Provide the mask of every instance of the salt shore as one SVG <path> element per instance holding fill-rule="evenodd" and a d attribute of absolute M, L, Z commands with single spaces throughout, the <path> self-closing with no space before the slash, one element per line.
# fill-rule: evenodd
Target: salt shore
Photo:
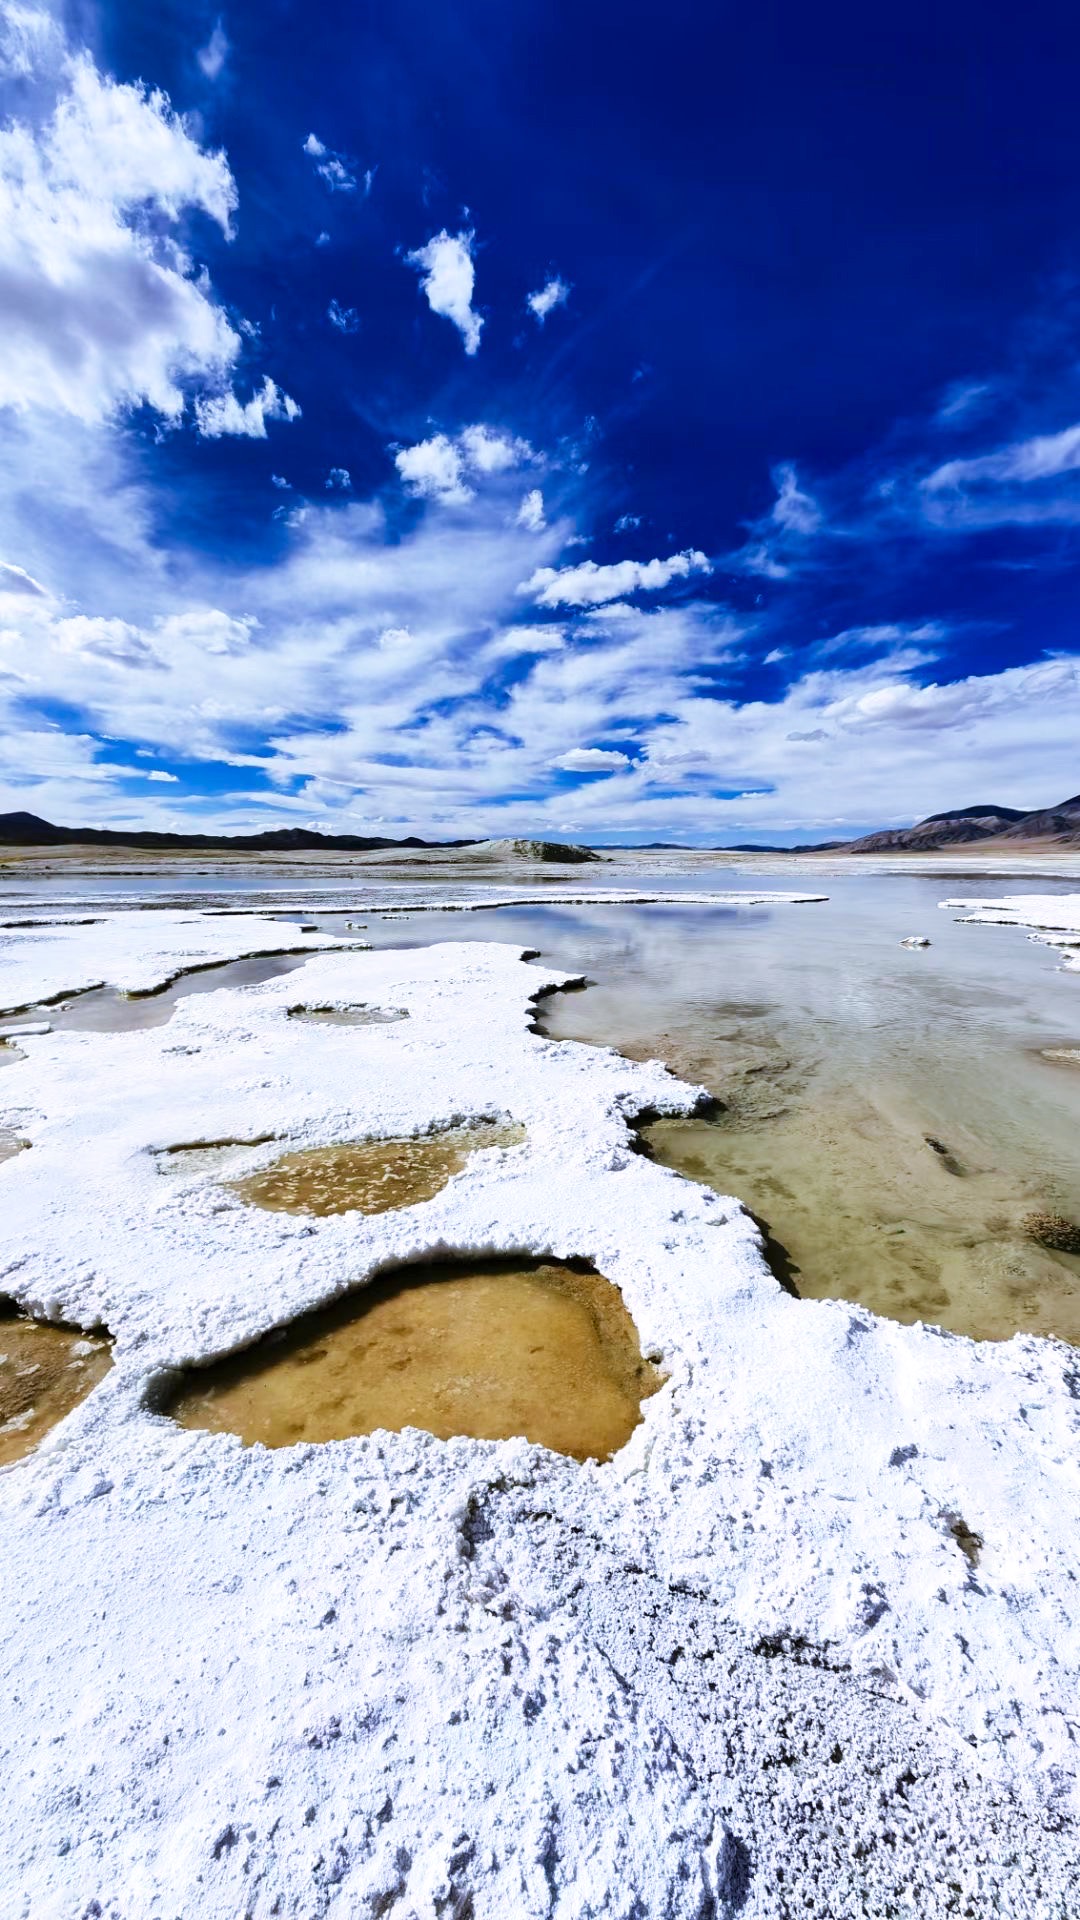
<path fill-rule="evenodd" d="M 662 1068 L 532 1032 L 533 1001 L 566 980 L 501 945 L 322 953 L 285 978 L 181 1001 L 167 1027 L 125 1034 L 26 1033 L 0 1084 L 0 1123 L 31 1143 L 0 1169 L 4 1225 L 0 1287 L 35 1314 L 113 1333 L 114 1368 L 31 1456 L 1 1473 L 2 1909 L 27 1920 L 393 1915 L 395 1919 L 707 1920 L 709 1915 L 1075 1915 L 1080 1905 L 1078 1757 L 1080 1372 L 1074 1348 L 1029 1337 L 988 1345 L 780 1291 L 746 1212 L 634 1152 L 634 1117 L 691 1112 L 701 1096 Z M 155 1409 L 178 1371 L 236 1349 L 393 1265 L 459 1253 L 589 1259 L 621 1288 L 647 1354 L 669 1378 L 610 1465 L 579 1464 L 522 1442 L 438 1441 L 416 1430 L 272 1451 L 181 1428 Z M 228 1173 L 254 1172 L 288 1150 L 487 1120 L 517 1123 L 522 1143 L 478 1154 L 435 1198 L 396 1213 L 305 1218 L 249 1208 L 214 1170 L 160 1174 L 157 1153 L 202 1142 L 252 1142 Z M 175 965 L 163 915 L 146 915 L 146 950 L 128 927 L 103 934 L 82 975 L 144 989 Z M 405 1009 L 408 1019 L 350 1027 L 295 1020 L 293 1009 Z M 182 932 L 190 944 L 238 937 L 232 917 Z"/>
<path fill-rule="evenodd" d="M 1059 895 L 1021 895 L 985 900 L 965 898 L 950 899 L 940 903 L 944 909 L 969 908 L 962 918 L 970 922 L 1016 926 L 1030 930 L 1034 939 L 1062 951 L 1064 968 L 1080 971 L 1080 893 Z"/>

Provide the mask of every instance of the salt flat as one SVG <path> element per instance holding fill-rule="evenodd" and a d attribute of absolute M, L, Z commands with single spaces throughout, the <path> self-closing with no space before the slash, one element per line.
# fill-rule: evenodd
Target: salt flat
<path fill-rule="evenodd" d="M 30 1034 L 3 1078 L 0 1120 L 32 1143 L 4 1166 L 1 1286 L 33 1311 L 115 1334 L 115 1367 L 33 1456 L 0 1474 L 5 1793 L 0 1811 L 9 1910 L 37 1920 L 187 1915 L 660 1916 L 965 1912 L 1072 1916 L 1077 1909 L 1078 1428 L 1076 1351 L 1029 1337 L 990 1346 L 780 1292 L 743 1209 L 634 1152 L 634 1115 L 692 1110 L 698 1094 L 661 1068 L 530 1032 L 531 1003 L 561 978 L 496 945 L 320 955 L 286 978 L 182 1001 L 167 1027 L 126 1034 Z M 234 1349 L 393 1264 L 460 1252 L 586 1257 L 619 1285 L 649 1353 L 670 1377 L 610 1466 L 580 1465 L 521 1442 L 439 1441 L 416 1431 L 271 1452 L 180 1428 L 154 1408 L 175 1370 Z M 478 1155 L 436 1198 L 396 1214 L 307 1218 L 259 1212 L 199 1172 L 161 1176 L 156 1151 L 199 1141 L 257 1141 L 238 1162 L 251 1170 L 290 1149 L 487 1118 L 518 1122 L 524 1143 Z M 362 1004 L 408 1010 L 407 1020 L 351 1028 L 290 1021 L 290 1008 Z"/>

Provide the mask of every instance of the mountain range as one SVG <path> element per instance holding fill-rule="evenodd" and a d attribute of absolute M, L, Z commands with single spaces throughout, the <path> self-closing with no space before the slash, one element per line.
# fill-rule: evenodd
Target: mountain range
<path fill-rule="evenodd" d="M 175 833 L 146 830 L 58 826 L 24 810 L 0 815 L 0 846 L 54 847 L 86 844 L 168 851 L 363 853 L 391 849 L 476 848 L 552 860 L 579 860 L 591 857 L 587 849 L 546 842 L 426 841 L 413 835 L 403 839 L 348 835 L 330 835 L 304 828 L 276 829 L 245 835 Z M 727 852 L 835 853 L 845 855 L 931 852 L 977 846 L 983 851 L 1018 851 L 1025 845 L 1046 850 L 1080 848 L 1080 794 L 1048 808 L 1027 811 L 996 804 L 975 805 L 939 812 L 909 827 L 880 830 L 851 841 L 829 841 L 797 848 L 748 843 L 714 849 Z M 670 843 L 653 842 L 649 846 L 656 851 Z"/>
<path fill-rule="evenodd" d="M 1051 807 L 1026 811 L 999 805 L 977 805 L 940 812 L 910 827 L 879 831 L 843 844 L 839 850 L 846 854 L 872 854 L 899 851 L 925 852 L 956 849 L 976 845 L 987 852 L 1016 850 L 1021 843 L 1063 849 L 1080 848 L 1080 794 Z"/>

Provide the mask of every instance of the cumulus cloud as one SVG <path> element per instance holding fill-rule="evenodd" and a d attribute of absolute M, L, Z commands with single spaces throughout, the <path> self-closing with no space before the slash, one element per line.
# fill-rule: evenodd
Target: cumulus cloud
<path fill-rule="evenodd" d="M 543 493 L 539 488 L 532 488 L 525 494 L 520 504 L 516 518 L 518 525 L 531 532 L 540 532 L 547 526 L 545 515 Z"/>
<path fill-rule="evenodd" d="M 395 454 L 395 466 L 405 485 L 414 495 L 439 501 L 444 504 L 462 504 L 473 497 L 472 490 L 465 482 L 465 462 L 460 448 L 444 434 L 440 433 L 423 442 L 398 450 Z"/>
<path fill-rule="evenodd" d="M 121 407 L 145 403 L 170 420 L 178 420 L 184 407 L 184 381 L 222 376 L 238 356 L 240 340 L 174 233 L 184 212 L 198 209 L 229 235 L 238 194 L 224 154 L 204 151 L 162 93 L 104 78 L 85 54 L 61 61 L 54 112 L 38 127 L 17 120 L 0 130 L 0 404 L 20 410 L 47 408 L 89 421 L 104 419 Z M 24 35 L 25 58 L 35 50 Z"/>
<path fill-rule="evenodd" d="M 216 81 L 223 71 L 230 49 L 230 44 L 224 29 L 223 21 L 219 18 L 216 22 L 207 43 L 199 49 L 196 56 L 200 69 L 209 80 Z"/>
<path fill-rule="evenodd" d="M 142 775 L 151 782 L 162 783 L 178 783 L 178 776 L 163 770 L 152 770 Z"/>
<path fill-rule="evenodd" d="M 604 565 L 588 560 L 569 567 L 537 569 L 520 590 L 532 595 L 540 605 L 588 606 L 616 600 L 637 591 L 659 592 L 675 579 L 684 579 L 696 572 L 707 574 L 712 570 L 707 557 L 698 550 L 687 550 L 664 559 L 656 559 L 646 562 L 627 560 Z"/>
<path fill-rule="evenodd" d="M 543 287 L 527 296 L 527 306 L 537 320 L 541 325 L 554 309 L 562 305 L 567 301 L 571 288 L 558 276 L 552 276 Z"/>
<path fill-rule="evenodd" d="M 619 534 L 635 530 L 641 526 L 641 516 L 627 512 L 618 517 L 614 525 L 614 531 Z"/>
<path fill-rule="evenodd" d="M 479 423 L 467 427 L 453 440 L 443 432 L 410 447 L 395 450 L 395 463 L 399 474 L 412 494 L 452 505 L 460 505 L 473 498 L 474 489 L 467 484 L 467 476 L 485 478 L 509 472 L 534 456 L 528 441 L 499 432 Z M 542 527 L 542 497 L 537 493 L 540 502 Z"/>
<path fill-rule="evenodd" d="M 452 237 L 444 228 L 422 247 L 406 254 L 406 262 L 422 273 L 422 289 L 433 313 L 448 318 L 461 333 L 467 355 L 475 355 L 479 346 L 483 319 L 472 308 L 475 277 L 472 254 L 474 233 L 463 231 Z"/>
<path fill-rule="evenodd" d="M 293 421 L 300 417 L 301 409 L 291 397 L 278 388 L 273 380 L 266 376 L 262 388 L 245 403 L 240 402 L 233 391 L 197 400 L 195 410 L 198 431 L 204 437 L 240 436 L 259 439 L 267 438 L 267 422 L 273 420 Z"/>
<path fill-rule="evenodd" d="M 493 430 L 484 425 L 478 424 L 464 428 L 460 436 L 460 444 L 467 464 L 477 472 L 487 474 L 505 471 L 520 464 L 531 456 L 531 449 L 528 442 Z"/>
<path fill-rule="evenodd" d="M 631 763 L 629 756 L 619 750 L 609 750 L 590 747 L 574 749 L 561 756 L 554 764 L 557 769 L 578 773 L 604 773 L 616 771 L 628 767 Z"/>
<path fill-rule="evenodd" d="M 325 483 L 327 490 L 338 491 L 349 491 L 352 485 L 351 476 L 348 470 L 342 467 L 332 467 L 329 472 Z"/>

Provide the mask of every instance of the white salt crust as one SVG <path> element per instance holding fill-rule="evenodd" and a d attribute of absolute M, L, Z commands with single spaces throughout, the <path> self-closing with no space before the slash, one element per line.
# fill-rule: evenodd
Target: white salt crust
<path fill-rule="evenodd" d="M 241 958 L 272 954 L 317 951 L 341 944 L 331 935 L 302 932 L 290 923 L 278 923 L 251 913 L 222 915 L 185 910 L 105 913 L 92 919 L 52 919 L 18 925 L 0 920 L 0 1015 L 105 985 L 132 995 L 157 991 L 188 971 Z"/>
<path fill-rule="evenodd" d="M 1020 895 L 985 901 L 963 898 L 950 899 L 939 903 L 944 908 L 971 908 L 960 916 L 962 921 L 1015 926 L 1030 929 L 1034 940 L 1057 949 L 1063 954 L 1063 968 L 1080 971 L 1080 892 L 1066 895 Z"/>
<path fill-rule="evenodd" d="M 1080 1898 L 1076 1818 L 1080 1370 L 1074 1349 L 1028 1337 L 992 1346 L 780 1292 L 746 1212 L 634 1153 L 628 1119 L 642 1110 L 687 1111 L 698 1097 L 659 1066 L 530 1032 L 530 1000 L 559 979 L 503 946 L 458 944 L 404 952 L 328 954 L 267 985 L 182 999 L 168 1026 L 132 1033 L 31 1035 L 0 1083 L 0 1119 L 32 1144 L 0 1169 L 0 1287 L 35 1312 L 114 1332 L 115 1369 L 27 1460 L 0 1472 L 0 1765 L 0 1911 L 23 1920 L 262 1920 L 270 1915 L 452 1920 L 708 1920 L 708 1916 L 1009 1914 L 1075 1920 Z M 671 1377 L 614 1463 L 582 1466 L 522 1442 L 440 1442 L 416 1431 L 272 1451 L 178 1428 L 153 1406 L 169 1370 L 226 1352 L 393 1264 L 451 1252 L 588 1257 L 621 1287 L 643 1342 Z M 252 1209 L 206 1174 L 157 1170 L 162 1147 L 275 1134 L 229 1167 L 256 1168 L 288 1148 L 424 1129 L 504 1115 L 527 1128 L 524 1145 L 479 1153 L 437 1198 L 397 1214 L 306 1219 Z M 405 1007 L 400 1023 L 336 1028 L 288 1020 L 291 1007 Z M 960 1523 L 983 1540 L 974 1568 L 956 1542 Z"/>

